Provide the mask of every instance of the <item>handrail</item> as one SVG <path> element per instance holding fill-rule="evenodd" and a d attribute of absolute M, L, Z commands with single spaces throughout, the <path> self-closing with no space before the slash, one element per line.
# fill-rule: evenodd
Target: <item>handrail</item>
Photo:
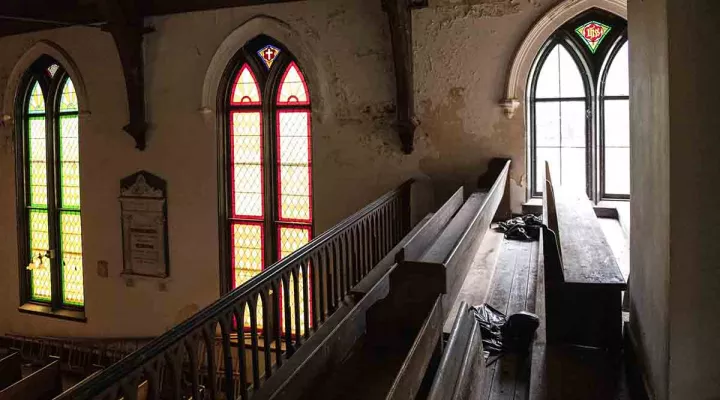
<path fill-rule="evenodd" d="M 240 396 L 245 399 L 261 385 L 258 357 L 265 355 L 265 378 L 272 374 L 274 366 L 269 364 L 275 352 L 277 368 L 317 329 L 349 291 L 410 229 L 409 213 L 410 191 L 413 180 L 409 180 L 320 235 L 290 255 L 267 268 L 263 272 L 119 362 L 88 378 L 55 399 L 68 400 L 134 398 L 132 391 L 143 379 L 151 381 L 151 395 L 159 396 L 163 369 L 167 365 L 172 369 L 174 398 L 180 398 L 180 376 L 187 363 L 195 370 L 191 372 L 193 398 L 199 397 L 198 368 L 202 366 L 195 353 L 204 342 L 207 353 L 207 369 L 212 378 L 216 371 L 215 363 L 224 364 L 225 391 L 227 398 L 239 397 L 228 383 L 238 371 L 233 370 L 233 362 L 240 363 Z M 234 360 L 230 344 L 231 333 L 237 332 L 239 338 L 244 338 L 249 327 L 252 344 L 247 349 L 244 339 L 238 339 L 238 352 L 252 351 L 252 384 L 248 384 L 243 377 L 250 374 L 244 356 Z M 215 333 L 219 324 L 222 335 L 222 360 L 215 360 L 213 354 Z M 213 380 L 209 379 L 211 397 L 218 390 Z M 259 326 L 257 307 L 262 307 L 262 329 Z M 250 326 L 247 326 L 246 313 L 250 313 Z M 263 349 L 257 343 L 263 339 Z M 237 321 L 246 321 L 240 327 Z M 291 305 L 294 296 L 295 304 Z"/>

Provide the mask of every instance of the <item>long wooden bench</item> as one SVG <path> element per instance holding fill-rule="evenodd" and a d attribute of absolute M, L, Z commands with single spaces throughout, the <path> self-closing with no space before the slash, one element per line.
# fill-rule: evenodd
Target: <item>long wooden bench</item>
<path fill-rule="evenodd" d="M 463 189 L 459 189 L 442 207 L 424 220 L 423 224 L 408 235 L 408 240 L 393 256 L 397 262 L 373 285 L 361 282 L 352 292 L 355 299 L 369 307 L 356 314 L 362 326 L 366 327 L 365 335 L 355 338 L 355 347 L 347 352 L 347 359 L 324 375 L 314 379 L 315 385 L 303 389 L 305 399 L 403 399 L 414 398 L 422 384 L 431 359 L 440 352 L 442 328 L 449 310 L 446 304 L 452 304 L 472 260 L 506 190 L 508 163 L 493 186 L 486 191 L 472 194 L 465 202 Z M 296 398 L 289 390 L 283 390 L 282 398 Z M 334 344 L 344 340 L 328 335 L 328 340 Z M 383 298 L 376 298 L 384 293 Z"/>
<path fill-rule="evenodd" d="M 546 163 L 546 183 L 543 198 L 544 223 L 548 227 L 542 231 L 546 298 L 547 337 L 548 343 L 572 344 L 606 348 L 619 348 L 622 342 L 622 330 L 621 293 L 628 287 L 602 230 L 590 202 L 584 193 L 576 193 L 553 184 L 549 164 Z"/>
<path fill-rule="evenodd" d="M 55 360 L 21 380 L 0 391 L 0 400 L 51 400 L 62 392 L 62 386 L 60 364 L 60 360 Z"/>
<path fill-rule="evenodd" d="M 21 370 L 22 361 L 18 352 L 14 352 L 0 359 L 0 390 L 3 390 L 18 381 L 22 379 L 22 368 Z"/>

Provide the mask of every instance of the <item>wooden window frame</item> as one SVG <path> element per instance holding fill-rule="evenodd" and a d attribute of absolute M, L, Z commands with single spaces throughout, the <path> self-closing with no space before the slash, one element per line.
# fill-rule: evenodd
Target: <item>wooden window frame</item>
<path fill-rule="evenodd" d="M 220 295 L 233 291 L 233 266 L 230 222 L 232 218 L 232 188 L 231 183 L 230 130 L 229 116 L 232 111 L 253 108 L 246 106 L 232 106 L 230 101 L 232 93 L 234 80 L 245 64 L 249 66 L 257 82 L 262 105 L 254 107 L 261 111 L 263 158 L 263 249 L 264 269 L 280 260 L 278 226 L 309 228 L 311 240 L 315 233 L 314 224 L 313 168 L 310 166 L 310 222 L 281 221 L 279 215 L 279 197 L 278 138 L 278 111 L 304 110 L 308 112 L 310 125 L 312 115 L 310 95 L 311 89 L 307 83 L 307 77 L 298 61 L 286 47 L 268 36 L 260 35 L 243 46 L 230 61 L 220 84 L 220 94 L 218 98 L 218 120 L 219 132 L 218 165 L 220 240 Z M 285 72 L 293 62 L 304 77 L 308 94 L 308 105 L 278 105 L 277 100 L 281 83 Z M 269 70 L 261 61 L 255 52 L 269 43 L 278 48 L 280 52 Z M 310 141 L 312 144 L 312 131 L 310 131 Z M 313 152 L 309 153 L 311 161 Z"/>
<path fill-rule="evenodd" d="M 608 72 L 619 50 L 628 41 L 627 22 L 621 17 L 599 9 L 591 9 L 577 16 L 554 32 L 541 49 L 531 69 L 527 94 L 528 146 L 527 150 L 529 182 L 528 195 L 532 198 L 539 198 L 543 193 L 536 191 L 538 177 L 536 143 L 537 122 L 536 117 L 536 104 L 540 102 L 559 101 L 578 101 L 584 98 L 536 99 L 537 84 L 540 72 L 547 58 L 556 45 L 562 45 L 568 52 L 576 63 L 585 85 L 586 115 L 586 194 L 595 203 L 605 200 L 629 200 L 630 196 L 605 193 L 605 152 L 604 99 L 629 99 L 629 96 L 603 96 Z M 592 53 L 573 30 L 587 20 L 597 20 L 610 25 L 612 29 L 596 53 Z"/>
<path fill-rule="evenodd" d="M 60 216 L 62 211 L 61 196 L 61 172 L 59 148 L 60 136 L 60 117 L 67 115 L 79 115 L 79 112 L 60 112 L 60 103 L 63 89 L 70 76 L 60 63 L 48 56 L 41 56 L 26 72 L 20 82 L 16 105 L 15 115 L 20 116 L 16 121 L 16 186 L 17 200 L 16 204 L 19 258 L 20 296 L 19 312 L 35 314 L 69 320 L 86 322 L 85 305 L 81 306 L 65 304 L 63 300 L 63 279 L 62 274 Z M 32 299 L 31 274 L 27 267 L 35 255 L 30 254 L 29 237 L 30 233 L 29 222 L 30 192 L 28 188 L 29 168 L 27 142 L 29 131 L 27 107 L 35 82 L 39 82 L 45 101 L 45 121 L 48 197 L 47 202 L 51 287 L 51 302 L 44 302 Z M 53 76 L 49 77 L 46 72 L 51 65 L 60 66 Z"/>

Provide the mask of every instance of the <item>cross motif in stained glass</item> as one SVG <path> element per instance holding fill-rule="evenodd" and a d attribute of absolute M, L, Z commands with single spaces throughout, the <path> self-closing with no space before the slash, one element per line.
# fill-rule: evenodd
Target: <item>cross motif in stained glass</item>
<path fill-rule="evenodd" d="M 258 56 L 262 59 L 266 67 L 270 69 L 278 55 L 282 52 L 280 49 L 276 47 L 271 45 L 267 45 L 261 49 L 257 52 Z"/>
<path fill-rule="evenodd" d="M 592 53 L 596 52 L 602 42 L 608 35 L 612 28 L 609 26 L 596 21 L 590 21 L 576 28 L 576 32 L 591 51 Z"/>

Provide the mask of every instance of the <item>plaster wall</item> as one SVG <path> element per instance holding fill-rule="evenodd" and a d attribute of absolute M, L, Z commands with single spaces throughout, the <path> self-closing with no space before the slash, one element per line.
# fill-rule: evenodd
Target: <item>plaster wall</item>
<path fill-rule="evenodd" d="M 720 146 L 720 117 L 715 106 L 718 87 L 717 74 L 720 50 L 720 43 L 714 40 L 716 22 L 720 16 L 720 3 L 713 0 L 668 0 L 670 127 L 670 224 L 671 228 L 670 249 L 670 335 L 669 399 L 720 399 L 720 369 L 717 364 L 720 353 L 718 307 L 720 300 L 720 248 L 717 244 L 720 237 L 716 227 L 720 225 L 720 216 L 716 212 L 720 174 L 720 159 L 716 151 Z"/>
<path fill-rule="evenodd" d="M 145 41 L 147 106 L 150 128 L 147 151 L 139 152 L 122 128 L 127 122 L 127 107 L 120 63 L 109 35 L 93 28 L 68 28 L 0 39 L 0 88 L 6 87 L 15 64 L 39 40 L 50 40 L 66 51 L 84 79 L 87 94 L 84 106 L 89 112 L 80 125 L 84 268 L 87 324 L 18 313 L 18 270 L 12 125 L 0 129 L 0 266 L 0 331 L 32 335 L 123 337 L 157 335 L 216 299 L 219 293 L 217 175 L 218 151 L 214 109 L 203 109 L 204 83 L 216 51 L 232 32 L 255 16 L 264 15 L 280 22 L 290 42 L 285 43 L 299 58 L 310 79 L 313 104 L 315 227 L 318 234 L 411 176 L 429 176 L 435 181 L 439 200 L 458 184 L 473 186 L 492 156 L 512 157 L 513 205 L 517 211 L 524 200 L 525 141 L 522 117 L 508 120 L 498 106 L 512 55 L 533 22 L 557 1 L 472 0 L 460 3 L 449 0 L 431 1 L 429 8 L 414 11 L 417 115 L 420 122 L 413 155 L 403 155 L 393 126 L 395 89 L 389 28 L 379 0 L 311 0 L 298 2 L 175 15 L 147 20 L 156 29 Z M 168 180 L 171 278 L 163 281 L 136 278 L 130 288 L 120 274 L 122 262 L 120 211 L 117 199 L 120 179 L 143 168 Z M 96 274 L 98 261 L 108 261 L 110 276 L 103 279 Z M 1 111 L 12 115 L 10 107 Z"/>
<path fill-rule="evenodd" d="M 668 348 L 670 257 L 670 133 L 667 13 L 666 0 L 644 2 L 632 1 L 628 4 L 631 97 L 630 114 L 631 144 L 631 227 L 630 244 L 632 275 L 630 279 L 631 311 L 631 329 L 642 359 L 649 381 L 659 400 L 667 399 L 668 360 L 669 354 Z"/>

